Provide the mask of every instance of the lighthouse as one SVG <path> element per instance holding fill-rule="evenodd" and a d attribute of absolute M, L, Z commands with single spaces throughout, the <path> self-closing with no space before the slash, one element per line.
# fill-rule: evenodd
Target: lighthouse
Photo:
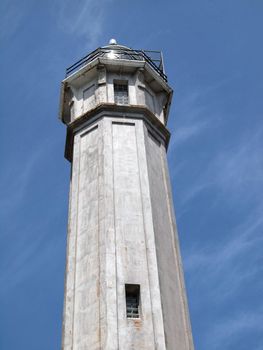
<path fill-rule="evenodd" d="M 136 50 L 118 44 L 113 38 L 107 46 L 98 48 L 66 69 L 66 76 L 61 85 L 60 118 L 67 128 L 65 156 L 71 165 L 64 307 L 63 320 L 62 350 L 194 350 L 186 296 L 166 155 L 170 134 L 166 126 L 173 92 L 169 85 L 164 69 L 162 54 L 157 51 Z"/>

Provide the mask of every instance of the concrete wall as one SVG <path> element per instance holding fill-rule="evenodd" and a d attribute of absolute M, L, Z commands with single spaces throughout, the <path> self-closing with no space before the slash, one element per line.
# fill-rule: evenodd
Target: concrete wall
<path fill-rule="evenodd" d="M 108 117 L 101 120 L 97 125 L 89 126 L 75 136 L 71 188 L 68 235 L 67 269 L 66 274 L 63 343 L 63 350 L 75 349 L 92 350 L 98 349 L 117 350 L 134 349 L 165 350 L 161 303 L 152 219 L 143 126 L 142 120 L 133 120 L 124 124 L 122 119 Z M 141 306 L 139 319 L 126 319 L 125 284 L 141 284 Z"/>
<path fill-rule="evenodd" d="M 98 325 L 100 321 L 99 294 L 100 283 L 99 278 L 99 271 L 100 267 L 99 258 L 98 224 L 99 212 L 99 200 L 98 196 L 99 178 L 98 129 L 96 128 L 83 134 L 78 138 L 74 149 L 75 153 L 71 188 L 70 215 L 68 235 L 67 277 L 65 295 L 66 306 L 64 319 L 65 323 L 66 337 L 64 345 L 65 349 L 88 349 L 92 343 L 92 349 L 99 349 L 100 337 Z"/>
<path fill-rule="evenodd" d="M 112 124 L 113 148 L 114 195 L 116 241 L 117 284 L 118 306 L 118 323 L 119 349 L 154 349 L 154 334 L 151 307 L 151 297 L 149 287 L 149 282 L 146 247 L 144 228 L 139 168 L 137 152 L 137 145 L 135 124 Z M 140 319 L 127 319 L 126 314 L 125 291 L 125 283 L 132 284 L 139 284 L 141 291 L 141 315 Z"/>
<path fill-rule="evenodd" d="M 77 119 L 85 113 L 102 103 L 114 103 L 114 83 L 115 81 L 119 82 L 126 81 L 128 82 L 128 87 L 129 105 L 140 105 L 148 107 L 150 111 L 156 115 L 156 117 L 164 123 L 164 118 L 163 109 L 166 102 L 166 94 L 163 92 L 154 92 L 145 80 L 143 70 L 138 70 L 133 73 L 119 73 L 107 71 L 105 67 L 100 67 L 96 70 L 94 69 L 92 73 L 92 79 L 88 74 L 87 77 L 83 74 L 81 82 L 79 80 L 71 82 L 69 85 L 73 96 L 71 101 L 65 101 L 66 105 L 70 103 L 71 115 L 71 122 Z"/>
<path fill-rule="evenodd" d="M 126 120 L 109 115 L 101 119 L 95 124 L 84 127 L 75 135 L 72 171 L 69 215 L 67 265 L 66 272 L 63 337 L 63 350 L 124 350 L 137 349 L 152 350 L 188 350 L 192 349 L 183 281 L 178 243 L 175 239 L 175 229 L 167 177 L 167 169 L 165 165 L 165 149 L 155 138 L 153 131 L 149 133 L 142 119 Z M 126 315 L 125 284 L 140 284 L 141 294 L 140 319 L 128 319 Z"/>
<path fill-rule="evenodd" d="M 167 349 L 171 350 L 175 349 L 186 350 L 193 349 L 192 339 L 186 298 L 179 246 L 178 238 L 175 223 L 169 178 L 166 157 L 166 153 L 164 145 L 151 133 L 145 129 L 145 133 L 147 138 L 147 160 L 149 176 L 152 208 L 154 230 L 155 234 L 156 249 L 161 295 L 166 343 Z"/>

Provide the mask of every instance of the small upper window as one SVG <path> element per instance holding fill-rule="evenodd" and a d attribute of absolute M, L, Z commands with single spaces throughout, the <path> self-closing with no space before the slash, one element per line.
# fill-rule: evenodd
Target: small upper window
<path fill-rule="evenodd" d="M 122 83 L 114 83 L 114 99 L 115 103 L 120 104 L 128 104 L 128 84 Z"/>
<path fill-rule="evenodd" d="M 140 285 L 135 285 L 127 284 L 125 285 L 126 303 L 126 312 L 127 318 L 139 318 L 140 316 L 139 308 L 140 302 Z"/>

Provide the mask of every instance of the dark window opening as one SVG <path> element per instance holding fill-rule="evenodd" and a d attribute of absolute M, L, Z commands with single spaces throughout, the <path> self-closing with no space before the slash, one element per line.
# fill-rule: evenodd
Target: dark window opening
<path fill-rule="evenodd" d="M 125 285 L 126 301 L 126 312 L 127 318 L 139 318 L 140 316 L 139 307 L 140 309 L 140 285 L 135 285 L 127 284 Z"/>
<path fill-rule="evenodd" d="M 128 87 L 127 83 L 114 83 L 114 99 L 115 103 L 120 104 L 128 104 Z"/>

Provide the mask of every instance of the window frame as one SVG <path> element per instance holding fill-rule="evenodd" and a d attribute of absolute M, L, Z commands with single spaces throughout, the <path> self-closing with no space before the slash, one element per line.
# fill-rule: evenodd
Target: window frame
<path fill-rule="evenodd" d="M 129 103 L 129 89 L 128 80 L 114 80 L 113 82 L 114 98 L 114 102 L 119 105 L 128 105 Z M 123 94 L 121 93 L 124 92 Z"/>
<path fill-rule="evenodd" d="M 129 319 L 140 319 L 141 317 L 141 304 L 140 285 L 138 284 L 125 284 L 125 296 L 126 314 L 126 318 Z"/>

